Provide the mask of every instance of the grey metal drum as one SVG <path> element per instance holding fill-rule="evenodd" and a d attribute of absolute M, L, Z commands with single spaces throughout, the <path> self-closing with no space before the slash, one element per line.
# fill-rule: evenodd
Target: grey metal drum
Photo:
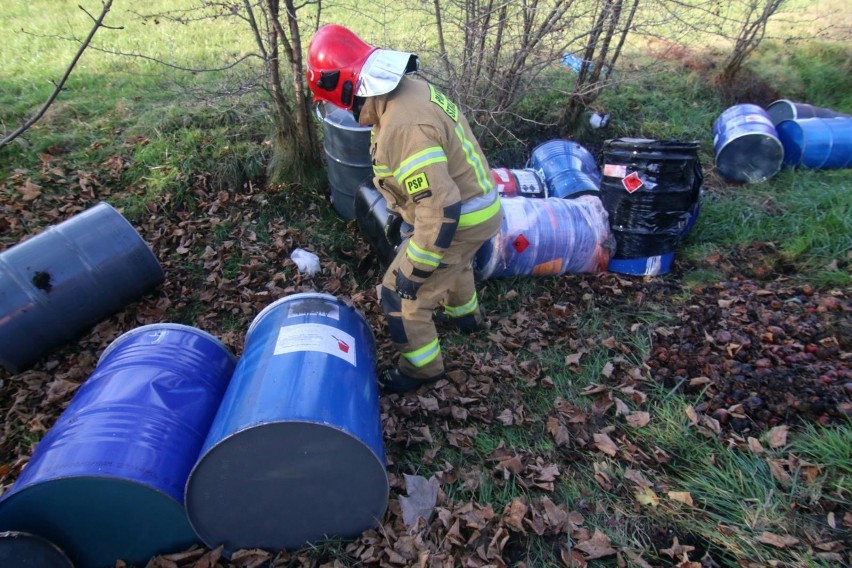
<path fill-rule="evenodd" d="M 358 124 L 350 111 L 328 104 L 321 104 L 316 107 L 317 117 L 322 121 L 323 131 L 323 146 L 326 159 L 327 173 L 331 191 L 331 200 L 336 211 L 345 219 L 355 219 L 355 202 L 356 189 L 363 180 L 372 175 L 372 167 L 370 155 L 370 127 L 363 127 Z"/>
<path fill-rule="evenodd" d="M 124 217 L 108 203 L 101 203 L 14 246 L 0 254 L 0 365 L 13 372 L 22 371 L 53 350 L 74 339 L 93 325 L 151 290 L 163 281 L 164 273 L 151 249 Z"/>

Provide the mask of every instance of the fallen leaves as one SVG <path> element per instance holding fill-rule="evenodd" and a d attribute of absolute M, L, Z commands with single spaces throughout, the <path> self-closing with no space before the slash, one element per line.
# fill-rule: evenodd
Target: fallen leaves
<path fill-rule="evenodd" d="M 759 542 L 773 546 L 777 548 L 786 548 L 794 546 L 799 543 L 799 539 L 788 535 L 778 535 L 764 530 L 758 537 Z"/>

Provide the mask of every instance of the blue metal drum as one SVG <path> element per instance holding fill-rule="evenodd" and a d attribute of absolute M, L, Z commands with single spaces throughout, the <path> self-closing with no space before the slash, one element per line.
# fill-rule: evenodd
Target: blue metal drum
<path fill-rule="evenodd" d="M 787 120 L 791 120 L 813 118 L 832 118 L 840 116 L 849 116 L 842 113 L 827 108 L 815 106 L 807 103 L 796 102 L 785 99 L 781 99 L 774 102 L 765 109 L 776 128 L 780 122 Z"/>
<path fill-rule="evenodd" d="M 599 190 L 601 175 L 594 158 L 591 153 L 578 143 L 562 139 L 556 139 L 543 143 L 534 149 L 529 160 L 529 167 L 538 171 L 549 189 L 548 195 L 563 198 L 571 198 L 589 194 L 596 194 Z"/>
<path fill-rule="evenodd" d="M 549 276 L 569 273 L 602 272 L 606 267 L 612 241 L 607 214 L 599 198 L 590 196 L 567 200 L 553 197 L 542 199 L 506 199 L 502 201 L 504 214 L 501 231 L 482 246 L 474 257 L 474 270 L 477 280 L 519 276 Z"/>
<path fill-rule="evenodd" d="M 107 203 L 101 203 L 14 246 L 0 254 L 0 365 L 12 372 L 20 372 L 54 349 L 72 340 L 96 323 L 147 293 L 163 281 L 164 274 L 153 252 L 131 225 L 119 212 Z"/>
<path fill-rule="evenodd" d="M 772 121 L 764 109 L 754 104 L 739 104 L 726 109 L 715 121 L 713 127 L 715 159 L 716 168 L 721 176 L 727 180 L 742 183 L 758 183 L 775 175 L 781 168 L 784 155 L 784 151 Z"/>
<path fill-rule="evenodd" d="M 664 254 L 638 258 L 610 258 L 607 270 L 612 272 L 631 275 L 644 276 L 650 276 L 666 274 L 670 271 L 674 257 L 674 252 Z"/>
<path fill-rule="evenodd" d="M 793 167 L 801 166 L 813 169 L 834 169 L 852 167 L 852 117 L 838 117 L 836 118 L 811 118 L 781 121 L 777 126 L 779 138 L 784 148 L 784 164 Z"/>
<path fill-rule="evenodd" d="M 0 566 L 7 568 L 74 568 L 70 560 L 61 549 L 47 540 L 32 534 L 14 531 L 0 533 Z"/>
<path fill-rule="evenodd" d="M 80 387 L 67 409 L 37 446 L 34 454 L 11 489 L 0 499 L 0 530 L 24 531 L 46 538 L 64 550 L 76 565 L 83 567 L 113 567 L 117 559 L 139 564 L 160 553 L 179 551 L 198 541 L 183 509 L 184 487 L 236 364 L 236 358 L 219 340 L 201 330 L 178 324 L 155 324 L 137 328 L 119 337 L 106 349 L 89 379 Z"/>
<path fill-rule="evenodd" d="M 573 198 L 583 195 L 598 194 L 600 190 L 600 179 L 583 171 L 565 170 L 558 173 L 552 177 L 548 185 L 551 197 L 564 198 Z"/>
<path fill-rule="evenodd" d="M 188 479 L 186 505 L 190 520 L 199 537 L 212 548 L 222 545 L 227 554 L 241 548 L 298 549 L 327 537 L 351 538 L 378 524 L 386 511 L 389 492 L 381 430 L 374 336 L 365 318 L 349 304 L 325 293 L 300 293 L 283 298 L 266 307 L 253 321 L 246 335 L 244 351 L 197 462 Z"/>

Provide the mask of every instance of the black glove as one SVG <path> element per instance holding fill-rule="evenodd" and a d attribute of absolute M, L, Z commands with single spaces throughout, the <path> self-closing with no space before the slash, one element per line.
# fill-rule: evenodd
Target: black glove
<path fill-rule="evenodd" d="M 422 284 L 414 281 L 405 276 L 399 269 L 396 273 L 396 281 L 395 285 L 397 294 L 403 299 L 412 300 L 416 300 L 417 293 Z"/>
<path fill-rule="evenodd" d="M 393 247 L 399 245 L 402 239 L 400 231 L 403 221 L 402 217 L 397 213 L 389 211 L 387 219 L 385 224 L 384 231 L 386 241 Z"/>

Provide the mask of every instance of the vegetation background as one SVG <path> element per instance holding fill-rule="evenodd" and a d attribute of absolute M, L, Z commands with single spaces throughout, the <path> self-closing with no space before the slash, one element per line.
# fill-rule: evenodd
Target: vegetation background
<path fill-rule="evenodd" d="M 852 239 L 852 170 L 814 171 L 786 168 L 764 183 L 738 186 L 719 178 L 714 167 L 712 122 L 729 105 L 748 102 L 765 106 L 781 97 L 852 113 L 852 15 L 843 1 L 788 1 L 768 22 L 765 35 L 732 79 L 719 80 L 742 24 L 746 2 L 732 2 L 717 27 L 701 19 L 713 10 L 692 12 L 695 21 L 677 21 L 672 7 L 690 3 L 642 2 L 611 76 L 587 85 L 577 100 L 578 75 L 559 61 L 565 44 L 582 50 L 596 2 L 574 3 L 572 26 L 550 28 L 551 38 L 572 34 L 571 41 L 549 43 L 540 62 L 526 63 L 528 81 L 499 113 L 492 113 L 493 85 L 465 84 L 464 58 L 451 48 L 465 42 L 445 19 L 451 67 L 445 67 L 429 3 L 336 1 L 300 11 L 304 39 L 321 23 L 344 22 L 374 44 L 421 53 L 425 73 L 461 96 L 493 167 L 521 167 L 536 144 L 558 136 L 572 137 L 598 155 L 604 140 L 626 136 L 700 141 L 706 183 L 698 223 L 679 249 L 673 273 L 649 280 L 587 275 L 488 282 L 481 295 L 493 332 L 473 339 L 449 334 L 445 348 L 474 378 L 457 376 L 433 395 L 381 399 L 393 495 L 383 526 L 353 542 L 329 541 L 303 551 L 245 553 L 232 565 L 515 565 L 830 566 L 850 563 L 850 449 L 849 298 Z M 0 246 L 7 248 L 103 199 L 120 208 L 153 246 L 168 274 L 164 290 L 121 313 L 22 375 L 1 375 L 0 406 L 5 412 L 0 479 L 7 489 L 111 339 L 143 322 L 172 321 L 201 326 L 239 353 L 245 330 L 258 309 L 283 293 L 316 289 L 352 297 L 381 335 L 383 325 L 373 289 L 380 271 L 362 234 L 332 210 L 320 150 L 298 172 L 278 167 L 280 130 L 265 83 L 266 69 L 246 21 L 216 11 L 229 3 L 155 0 L 142 7 L 117 1 L 54 103 L 34 126 L 0 150 Z M 784 420 L 758 418 L 739 402 L 765 394 L 752 389 L 724 404 L 696 367 L 665 368 L 688 329 L 702 330 L 724 352 L 719 333 L 739 331 L 727 306 L 741 302 L 751 310 L 808 332 L 783 345 L 795 355 L 824 348 L 832 353 L 796 380 L 833 389 L 831 411 L 784 406 Z M 0 137 L 32 116 L 54 90 L 101 6 L 97 1 L 14 0 L 4 3 L 0 52 Z M 442 483 L 437 517 L 409 532 L 402 524 L 397 497 L 406 493 L 404 473 L 436 478 Z M 203 546 L 191 552 L 152 559 L 151 566 L 231 565 Z M 322 255 L 323 275 L 311 280 L 297 271 L 288 254 L 299 245 Z M 587 122 L 592 112 L 611 115 L 609 126 L 595 130 Z M 786 314 L 793 305 L 813 309 L 816 320 Z M 445 3 L 445 11 L 487 3 Z M 464 408 L 455 403 L 460 389 L 471 402 Z M 392 350 L 382 342 L 381 359 L 389 362 Z M 738 374 L 720 367 L 719 378 Z M 583 104 L 567 113 L 570 99 Z"/>

